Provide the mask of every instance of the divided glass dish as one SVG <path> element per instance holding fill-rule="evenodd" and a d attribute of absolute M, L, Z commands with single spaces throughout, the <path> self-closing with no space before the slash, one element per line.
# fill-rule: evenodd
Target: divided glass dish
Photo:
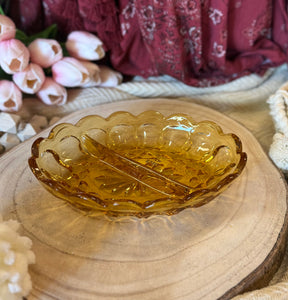
<path fill-rule="evenodd" d="M 234 134 L 224 134 L 222 130 L 216 123 L 209 121 L 195 122 L 190 116 L 178 113 L 166 117 L 155 111 L 147 111 L 135 116 L 127 112 L 119 112 L 111 114 L 107 119 L 96 115 L 85 116 L 75 125 L 63 123 L 54 127 L 47 138 L 39 138 L 32 144 L 32 155 L 29 159 L 29 165 L 33 173 L 46 189 L 54 195 L 67 201 L 74 206 L 92 216 L 102 215 L 147 217 L 153 214 L 174 214 L 188 207 L 198 207 L 210 201 L 226 189 L 233 180 L 240 175 L 246 163 L 247 157 L 243 151 L 240 139 Z"/>

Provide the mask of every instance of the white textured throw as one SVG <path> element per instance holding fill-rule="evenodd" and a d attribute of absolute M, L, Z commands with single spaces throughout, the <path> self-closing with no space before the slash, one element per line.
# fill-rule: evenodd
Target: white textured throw
<path fill-rule="evenodd" d="M 274 122 L 275 126 L 276 132 L 273 138 L 273 142 L 270 148 L 269 153 L 270 156 L 275 163 L 283 172 L 287 174 L 288 170 L 288 117 L 287 113 L 288 113 L 287 109 L 288 103 L 288 82 L 287 82 L 277 90 L 275 94 L 271 95 L 268 101 L 270 108 L 270 112 Z"/>

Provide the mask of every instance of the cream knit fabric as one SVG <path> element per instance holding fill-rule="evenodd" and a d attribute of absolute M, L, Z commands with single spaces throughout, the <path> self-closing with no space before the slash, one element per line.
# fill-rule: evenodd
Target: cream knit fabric
<path fill-rule="evenodd" d="M 288 117 L 287 113 L 288 113 L 287 109 L 288 101 L 288 84 L 287 82 L 279 88 L 274 94 L 270 96 L 268 102 L 270 106 L 270 113 L 273 119 L 275 127 L 276 132 L 273 138 L 273 141 L 270 148 L 269 153 L 270 156 L 275 163 L 284 173 L 288 173 Z"/>

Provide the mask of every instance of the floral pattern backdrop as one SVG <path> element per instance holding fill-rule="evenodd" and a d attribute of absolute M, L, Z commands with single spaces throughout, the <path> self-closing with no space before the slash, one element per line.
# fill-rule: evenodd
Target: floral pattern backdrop
<path fill-rule="evenodd" d="M 15 0 L 10 3 L 9 13 L 19 28 L 31 33 L 44 28 L 54 23 L 58 24 L 60 33 L 63 37 L 73 30 L 86 30 L 97 34 L 103 42 L 112 64 L 115 69 L 126 75 L 156 76 L 166 74 L 193 86 L 209 86 L 224 83 L 253 72 L 261 74 L 268 68 L 282 64 L 287 61 L 288 33 L 287 0 L 263 0 L 259 1 L 243 0 L 96 0 Z"/>

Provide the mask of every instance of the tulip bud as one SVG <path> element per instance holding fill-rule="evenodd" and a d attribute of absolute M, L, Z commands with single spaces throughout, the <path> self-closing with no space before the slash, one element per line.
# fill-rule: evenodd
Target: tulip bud
<path fill-rule="evenodd" d="M 15 84 L 11 81 L 5 80 L 1 80 L 0 83 L 0 110 L 7 112 L 14 112 L 19 110 L 22 106 L 22 94 L 21 92 Z"/>
<path fill-rule="evenodd" d="M 44 103 L 48 105 L 62 105 L 66 103 L 67 99 L 67 90 L 62 86 L 55 82 L 52 78 L 48 77 L 47 77 L 44 82 L 44 83 L 41 88 L 36 94 L 39 99 Z"/>
<path fill-rule="evenodd" d="M 106 66 L 99 66 L 100 70 L 100 74 L 101 82 L 100 86 L 103 87 L 114 87 L 118 85 L 122 82 L 123 78 L 121 73 L 115 71 Z"/>
<path fill-rule="evenodd" d="M 9 17 L 2 15 L 0 15 L 0 41 L 7 40 L 15 38 L 16 32 L 16 28 L 15 24 Z"/>
<path fill-rule="evenodd" d="M 68 36 L 65 45 L 70 55 L 76 58 L 84 60 L 98 60 L 104 57 L 105 53 L 103 48 L 103 44 L 101 40 L 93 34 L 88 32 L 82 31 L 72 31 Z"/>
<path fill-rule="evenodd" d="M 50 39 L 43 39 L 39 38 L 30 43 L 29 47 L 28 48 L 30 52 L 31 62 L 35 63 L 39 65 L 44 68 L 50 67 L 51 66 L 58 61 L 62 59 L 63 55 L 63 53 L 62 49 L 60 45 L 56 40 Z"/>
<path fill-rule="evenodd" d="M 32 63 L 31 63 L 21 72 L 15 73 L 13 76 L 13 80 L 20 89 L 21 90 L 26 93 L 31 94 L 35 94 L 41 87 L 44 82 L 45 78 L 45 75 L 43 70 L 39 65 Z"/>
<path fill-rule="evenodd" d="M 63 59 L 55 63 L 52 67 L 52 72 L 53 78 L 57 83 L 62 85 L 66 87 L 73 87 L 82 86 L 86 84 L 89 80 L 89 72 L 85 66 L 78 60 L 74 58 L 70 57 L 64 57 Z"/>
<path fill-rule="evenodd" d="M 101 83 L 100 73 L 100 69 L 99 66 L 94 63 L 86 61 L 82 61 L 81 63 L 87 68 L 89 75 L 89 81 L 85 84 L 80 86 L 83 87 L 90 87 L 99 86 Z"/>
<path fill-rule="evenodd" d="M 20 41 L 16 39 L 10 39 L 12 40 L 2 41 L 0 43 L 0 63 L 1 67 L 6 73 L 10 74 L 14 74 L 14 73 L 23 71 L 27 66 L 29 62 L 29 51 L 25 45 Z"/>

